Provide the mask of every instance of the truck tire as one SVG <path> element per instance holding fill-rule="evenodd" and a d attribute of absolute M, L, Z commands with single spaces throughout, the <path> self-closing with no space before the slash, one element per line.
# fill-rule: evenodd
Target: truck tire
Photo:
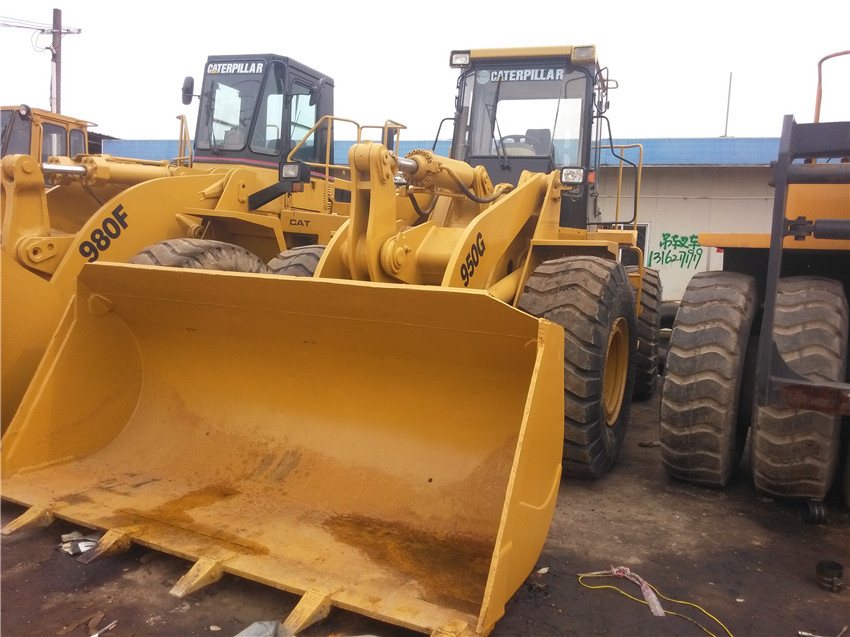
<path fill-rule="evenodd" d="M 664 468 L 671 477 L 701 486 L 724 487 L 741 460 L 752 412 L 752 400 L 749 367 L 754 357 L 748 355 L 751 326 L 759 305 L 754 278 L 740 273 L 711 271 L 696 274 L 688 284 L 672 329 L 661 398 L 660 419 L 661 456 Z"/>
<path fill-rule="evenodd" d="M 754 483 L 758 492 L 783 498 L 821 500 L 825 497 L 835 476 L 841 447 L 840 432 L 840 415 L 799 409 L 781 408 L 769 405 L 756 407 L 751 440 L 751 459 Z M 778 284 L 773 337 L 780 355 L 792 370 L 811 381 L 844 382 L 847 359 L 848 306 L 842 285 L 838 281 L 817 277 L 799 276 L 780 279 Z"/>
<path fill-rule="evenodd" d="M 317 245 L 296 247 L 282 252 L 267 264 L 273 274 L 304 277 L 312 277 L 314 274 L 320 259 L 325 249 L 325 246 Z"/>
<path fill-rule="evenodd" d="M 246 249 L 236 245 L 218 241 L 198 239 L 171 239 L 156 243 L 145 248 L 129 260 L 130 263 L 180 268 L 188 268 L 251 273 L 268 273 L 269 269 L 263 261 Z"/>
<path fill-rule="evenodd" d="M 633 292 L 624 268 L 617 262 L 597 257 L 574 256 L 543 262 L 529 277 L 518 303 L 519 308 L 537 317 L 547 319 L 564 327 L 564 414 L 565 434 L 562 465 L 564 474 L 577 477 L 595 478 L 603 475 L 613 466 L 622 445 L 628 420 L 635 375 L 636 312 Z"/>
<path fill-rule="evenodd" d="M 633 394 L 633 400 L 645 400 L 650 398 L 655 390 L 660 371 L 660 355 L 659 350 L 661 321 L 662 287 L 658 271 L 646 268 L 643 275 L 640 307 L 641 311 L 637 316 L 637 343 L 635 363 L 635 388 Z M 638 266 L 626 266 L 626 272 L 630 274 L 638 271 Z"/>

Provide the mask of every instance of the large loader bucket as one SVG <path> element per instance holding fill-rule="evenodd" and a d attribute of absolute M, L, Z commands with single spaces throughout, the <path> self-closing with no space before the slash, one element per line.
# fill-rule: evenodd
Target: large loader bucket
<path fill-rule="evenodd" d="M 2 496 L 31 508 L 20 520 L 58 518 L 109 531 L 97 550 L 105 554 L 129 540 L 197 562 L 172 591 L 184 595 L 228 572 L 304 596 L 290 625 L 330 604 L 426 633 L 487 634 L 504 611 L 504 605 L 534 566 L 547 534 L 559 486 L 563 427 L 563 332 L 559 326 L 532 317 L 478 291 L 172 269 L 105 263 L 86 265 L 78 279 L 77 292 L 2 442 Z"/>
<path fill-rule="evenodd" d="M 45 348 L 58 323 L 64 308 L 59 290 L 38 275 L 20 266 L 6 249 L 0 249 L 0 321 L 0 379 L 0 430 L 5 432 L 37 367 Z"/>

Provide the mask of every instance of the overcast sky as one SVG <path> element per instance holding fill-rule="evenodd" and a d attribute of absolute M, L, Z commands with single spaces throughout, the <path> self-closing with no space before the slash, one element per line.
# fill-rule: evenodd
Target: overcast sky
<path fill-rule="evenodd" d="M 51 25 L 54 7 L 62 11 L 63 26 L 82 30 L 63 38 L 61 112 L 97 123 L 96 132 L 124 139 L 176 139 L 179 125 L 175 116 L 186 113 L 194 133 L 195 113 L 181 103 L 180 90 L 185 75 L 200 80 L 207 55 L 275 53 L 296 59 L 334 78 L 336 114 L 370 125 L 393 119 L 408 125 L 403 137 L 409 140 L 433 139 L 440 119 L 452 115 L 457 71 L 447 66 L 451 49 L 595 43 L 600 62 L 620 84 L 611 94 L 610 117 L 615 138 L 718 137 L 779 137 L 783 114 L 794 114 L 799 122 L 813 121 L 819 58 L 850 48 L 850 2 L 846 0 L 786 1 L 714 0 L 710 2 L 591 0 L 572 2 L 550 0 L 391 2 L 371 0 L 306 2 L 245 0 L 225 3 L 150 0 L 140 3 L 94 0 L 30 0 L 26 3 L 4 3 L 0 16 Z M 0 104 L 50 108 L 51 53 L 51 35 L 5 26 L 0 29 L 0 57 L 3 61 Z M 850 55 L 825 62 L 822 120 L 850 120 Z M 727 132 L 727 97 L 731 72 L 732 86 Z"/>

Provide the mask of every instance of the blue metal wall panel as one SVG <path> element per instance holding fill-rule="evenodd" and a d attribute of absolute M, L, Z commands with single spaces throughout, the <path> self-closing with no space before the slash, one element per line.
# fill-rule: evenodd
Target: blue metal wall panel
<path fill-rule="evenodd" d="M 685 166 L 689 165 L 722 166 L 767 165 L 777 157 L 779 145 L 779 138 L 683 138 L 681 139 L 631 139 L 615 140 L 615 144 L 642 144 L 644 153 L 643 162 L 645 166 Z M 625 156 L 633 161 L 637 156 L 637 151 L 631 148 Z M 617 160 L 609 157 L 602 160 L 606 164 L 616 164 Z"/>
<path fill-rule="evenodd" d="M 645 166 L 726 166 L 767 165 L 777 157 L 779 138 L 699 138 L 695 139 L 631 139 L 615 140 L 616 144 L 642 144 L 644 153 L 643 160 Z M 170 160 L 178 156 L 178 141 L 172 140 L 103 140 L 103 153 L 115 156 L 155 160 Z M 352 141 L 337 141 L 334 145 L 335 164 L 347 164 L 347 153 Z M 401 141 L 399 150 L 402 156 L 414 149 L 432 149 L 433 141 Z M 440 155 L 448 155 L 450 143 L 446 141 L 439 141 L 435 152 Z M 609 154 L 603 153 L 603 164 L 613 165 L 619 162 Z M 625 156 L 632 161 L 637 160 L 637 149 L 629 149 Z"/>
<path fill-rule="evenodd" d="M 153 160 L 172 160 L 178 156 L 179 144 L 177 140 L 103 140 L 103 153 L 117 157 Z"/>

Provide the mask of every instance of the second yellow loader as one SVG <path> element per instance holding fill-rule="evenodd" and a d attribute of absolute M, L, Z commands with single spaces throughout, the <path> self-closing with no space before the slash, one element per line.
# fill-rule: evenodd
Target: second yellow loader
<path fill-rule="evenodd" d="M 200 88 L 194 154 L 188 147 L 188 128 L 181 130 L 180 157 L 173 161 L 151 161 L 84 153 L 84 129 L 45 135 L 48 148 L 60 151 L 78 133 L 71 157 L 30 155 L 28 146 L 5 144 L 0 178 L 2 233 L 0 252 L 3 297 L 1 326 L 2 332 L 0 430 L 5 431 L 72 294 L 77 276 L 84 264 L 97 261 L 125 262 L 132 258 L 174 267 L 202 267 L 250 272 L 268 271 L 281 251 L 306 244 L 325 243 L 347 217 L 349 196 L 346 166 L 334 166 L 334 135 L 342 128 L 359 141 L 364 128 L 378 129 L 386 143 L 396 139 L 400 125 L 387 123 L 381 127 L 363 127 L 333 115 L 334 86 L 332 78 L 290 58 L 272 54 L 209 56 Z M 21 110 L 9 113 L 8 140 L 17 142 L 48 126 L 47 114 L 30 109 L 28 121 Z M 309 164 L 311 179 L 285 193 L 278 179 L 279 166 L 291 155 Z M 193 102 L 194 81 L 188 77 L 183 90 L 184 105 Z M 53 129 L 60 120 L 52 116 Z"/>

